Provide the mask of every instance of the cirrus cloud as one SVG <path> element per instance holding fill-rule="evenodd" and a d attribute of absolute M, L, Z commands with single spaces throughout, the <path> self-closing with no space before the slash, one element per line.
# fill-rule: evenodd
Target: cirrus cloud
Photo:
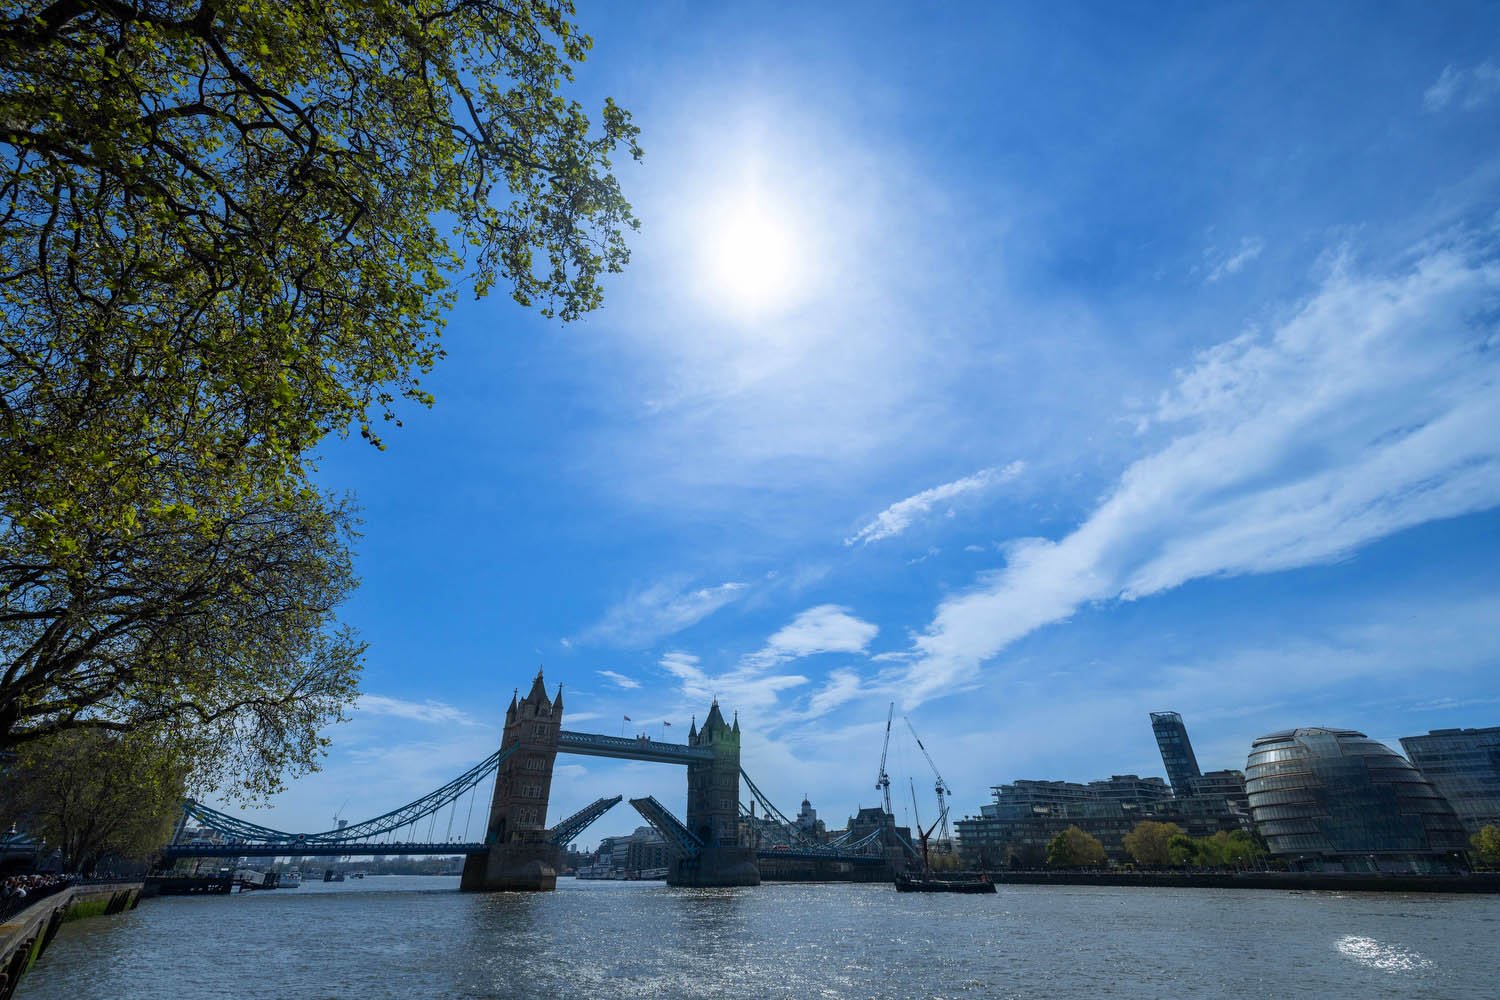
<path fill-rule="evenodd" d="M 1025 469 L 1024 461 L 1016 460 L 1003 467 L 987 468 L 966 477 L 930 488 L 892 504 L 859 529 L 854 535 L 844 540 L 844 545 L 866 544 L 899 535 L 939 504 L 965 495 L 979 492 L 991 486 L 1017 478 Z"/>
<path fill-rule="evenodd" d="M 1371 541 L 1424 522 L 1500 505 L 1500 324 L 1494 310 L 1500 286 L 1500 265 L 1462 246 L 1431 250 L 1401 274 L 1372 277 L 1337 269 L 1310 300 L 1269 336 L 1239 336 L 1204 353 L 1161 400 L 1148 426 L 1175 432 L 1160 448 L 1129 466 L 1106 498 L 1076 530 L 1061 539 L 1022 539 L 1009 544 L 1007 566 L 981 577 L 971 590 L 944 600 L 916 644 L 906 677 L 914 703 L 961 684 L 1010 643 L 1045 625 L 1065 619 L 1087 602 L 1139 599 L 1205 577 L 1278 571 L 1342 558 Z"/>

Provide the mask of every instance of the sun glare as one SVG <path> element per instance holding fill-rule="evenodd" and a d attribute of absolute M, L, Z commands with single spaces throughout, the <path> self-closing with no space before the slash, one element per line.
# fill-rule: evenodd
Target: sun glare
<path fill-rule="evenodd" d="M 792 226 L 785 217 L 761 198 L 747 197 L 735 203 L 719 217 L 706 235 L 708 275 L 713 293 L 740 311 L 760 313 L 787 306 L 796 292 L 801 268 L 798 243 Z"/>

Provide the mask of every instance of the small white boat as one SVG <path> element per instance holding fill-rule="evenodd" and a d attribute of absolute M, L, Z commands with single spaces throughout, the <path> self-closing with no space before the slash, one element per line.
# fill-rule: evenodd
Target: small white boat
<path fill-rule="evenodd" d="M 303 878 L 302 874 L 299 870 L 293 869 L 281 873 L 279 878 L 278 887 L 283 888 L 293 888 L 298 887 L 302 884 Z"/>

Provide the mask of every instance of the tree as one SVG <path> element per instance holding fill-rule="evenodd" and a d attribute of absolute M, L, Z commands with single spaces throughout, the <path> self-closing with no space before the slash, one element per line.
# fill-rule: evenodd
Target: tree
<path fill-rule="evenodd" d="M 1232 831 L 1221 830 L 1206 838 L 1200 838 L 1197 842 L 1199 846 L 1199 863 L 1213 866 L 1232 867 L 1243 867 L 1261 859 L 1266 851 L 1251 833 L 1241 829 Z"/>
<path fill-rule="evenodd" d="M 1075 825 L 1071 825 L 1048 843 L 1046 862 L 1048 867 L 1077 867 L 1099 865 L 1106 863 L 1107 857 L 1100 841 Z"/>
<path fill-rule="evenodd" d="M 1167 845 L 1171 860 L 1170 863 L 1176 866 L 1199 865 L 1202 854 L 1202 846 L 1199 840 L 1191 837 L 1184 833 L 1179 833 L 1170 837 Z"/>
<path fill-rule="evenodd" d="M 1173 836 L 1183 834 L 1181 829 L 1176 823 L 1151 821 L 1139 822 L 1123 839 L 1124 849 L 1138 864 L 1154 866 L 1166 866 L 1173 862 L 1169 843 Z"/>
<path fill-rule="evenodd" d="M 196 552 L 273 510 L 311 524 L 310 450 L 324 435 L 355 428 L 378 445 L 377 421 L 394 419 L 398 399 L 430 403 L 419 381 L 440 356 L 439 333 L 461 277 L 480 295 L 503 283 L 516 301 L 567 321 L 600 304 L 600 278 L 628 262 L 625 234 L 637 224 L 610 168 L 616 150 L 640 156 L 629 114 L 606 100 L 597 126 L 560 92 L 592 44 L 573 24 L 570 0 L 360 1 L 59 0 L 12 4 L 0 18 L 0 525 L 0 748 L 77 726 L 150 724 L 168 705 L 193 703 L 171 718 L 196 726 L 204 706 L 167 695 L 206 684 L 213 668 L 186 659 L 207 647 L 160 623 L 208 620 L 202 589 L 180 580 L 181 559 L 153 562 L 175 538 Z M 307 710 L 327 722 L 353 694 L 352 683 L 300 685 L 307 656 L 341 664 L 357 646 L 331 634 L 328 613 L 305 614 L 283 650 L 267 644 L 243 666 L 241 695 L 212 692 L 207 716 L 228 710 L 244 745 L 280 740 L 284 709 L 312 691 Z M 341 585 L 276 595 L 241 571 L 238 583 L 269 602 L 324 608 Z M 325 580 L 346 576 L 337 532 L 311 531 L 308 558 L 329 560 Z M 122 598 L 136 603 L 131 646 L 104 624 Z M 308 742 L 295 740 L 270 755 L 306 766 Z M 216 572 L 247 549 L 216 549 Z M 92 700 L 100 671 L 110 674 L 107 696 Z M 56 628 L 75 640 L 59 658 Z M 332 506 L 323 517 L 339 523 L 348 511 Z M 134 648 L 150 650 L 150 664 L 134 663 Z"/>
<path fill-rule="evenodd" d="M 1482 828 L 1471 837 L 1471 843 L 1476 859 L 1482 864 L 1488 867 L 1500 867 L 1500 828 L 1493 824 L 1488 824 Z"/>
<path fill-rule="evenodd" d="M 248 499 L 231 509 L 158 521 L 118 542 L 112 558 L 71 569 L 18 558 L 0 565 L 0 584 L 7 596 L 0 647 L 7 665 L 0 688 L 12 746 L 23 746 L 76 728 L 123 732 L 138 728 L 174 732 L 179 749 L 193 751 L 196 785 L 201 791 L 236 778 L 250 792 L 274 792 L 283 773 L 307 767 L 326 743 L 319 730 L 354 696 L 362 647 L 348 631 L 334 628 L 332 613 L 355 583 L 343 540 L 351 529 L 347 505 L 304 492 L 290 496 Z"/>
<path fill-rule="evenodd" d="M 109 856 L 136 858 L 148 856 L 168 840 L 182 798 L 187 767 L 185 760 L 161 734 L 139 732 L 130 736 L 83 729 L 64 733 L 26 745 L 8 766 L 0 790 L 0 814 L 8 822 L 19 822 L 33 835 L 61 851 L 68 870 L 91 874 L 100 861 Z"/>

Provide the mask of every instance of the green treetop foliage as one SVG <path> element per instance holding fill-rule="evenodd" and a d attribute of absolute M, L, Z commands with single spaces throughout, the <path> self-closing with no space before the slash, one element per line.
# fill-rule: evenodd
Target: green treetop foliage
<path fill-rule="evenodd" d="M 399 395 L 426 401 L 418 376 L 436 361 L 442 317 L 455 298 L 449 279 L 467 269 L 479 294 L 502 281 L 517 301 L 569 320 L 600 303 L 599 277 L 629 260 L 623 232 L 636 224 L 609 165 L 617 147 L 639 156 L 628 114 L 606 101 L 599 129 L 558 91 L 592 43 L 571 24 L 569 0 L 219 3 L 214 0 L 59 0 L 25 5 L 0 22 L 0 302 L 5 322 L 0 381 L 9 480 L 28 478 L 35 488 L 3 512 L 66 557 L 89 524 L 130 518 L 140 477 L 182 452 L 241 489 L 258 462 L 295 467 L 321 435 L 357 424 L 368 437 Z M 80 480 L 108 487 L 85 512 L 76 502 Z"/>
<path fill-rule="evenodd" d="M 1050 867 L 1077 867 L 1103 865 L 1107 860 L 1107 855 L 1100 841 L 1075 825 L 1071 825 L 1051 840 L 1047 848 L 1046 864 Z"/>
<path fill-rule="evenodd" d="M 1173 863 L 1170 840 L 1183 832 L 1177 824 L 1168 822 L 1141 821 L 1123 839 L 1124 849 L 1138 865 L 1165 866 Z"/>
<path fill-rule="evenodd" d="M 1471 844 L 1474 851 L 1475 859 L 1481 864 L 1487 867 L 1494 868 L 1500 867 L 1500 828 L 1493 824 L 1488 824 L 1482 828 L 1471 837 Z"/>
<path fill-rule="evenodd" d="M 330 610 L 351 584 L 341 539 L 348 512 L 337 504 L 321 513 L 307 482 L 307 452 L 324 434 L 357 428 L 372 441 L 400 398 L 428 402 L 419 378 L 438 360 L 440 327 L 461 276 L 482 295 L 499 283 L 520 303 L 567 321 L 600 304 L 600 278 L 628 262 L 625 234 L 637 224 L 610 168 L 614 154 L 640 155 L 629 115 L 608 100 L 594 123 L 562 91 L 592 43 L 573 23 L 570 1 L 53 0 L 10 4 L 0 16 L 0 645 L 0 747 L 74 726 L 236 719 L 233 730 L 260 759 L 309 763 L 306 718 L 287 726 L 273 708 L 314 689 L 313 715 L 328 721 L 354 692 L 345 667 L 358 646 L 333 632 Z M 188 662 L 253 619 L 289 628 L 280 647 L 260 636 L 225 653 L 244 673 L 216 688 L 220 662 Z M 305 542 L 301 557 L 268 569 L 251 558 L 252 535 L 268 517 Z M 274 611 L 248 618 L 252 597 Z M 202 579 L 189 570 L 212 553 Z"/>
<path fill-rule="evenodd" d="M 1248 866 L 1264 858 L 1267 852 L 1262 842 L 1253 834 L 1244 830 L 1225 831 L 1220 830 L 1209 836 L 1193 838 L 1179 832 L 1168 839 L 1169 863 L 1176 865 L 1215 868 L 1231 867 L 1236 868 Z"/>

